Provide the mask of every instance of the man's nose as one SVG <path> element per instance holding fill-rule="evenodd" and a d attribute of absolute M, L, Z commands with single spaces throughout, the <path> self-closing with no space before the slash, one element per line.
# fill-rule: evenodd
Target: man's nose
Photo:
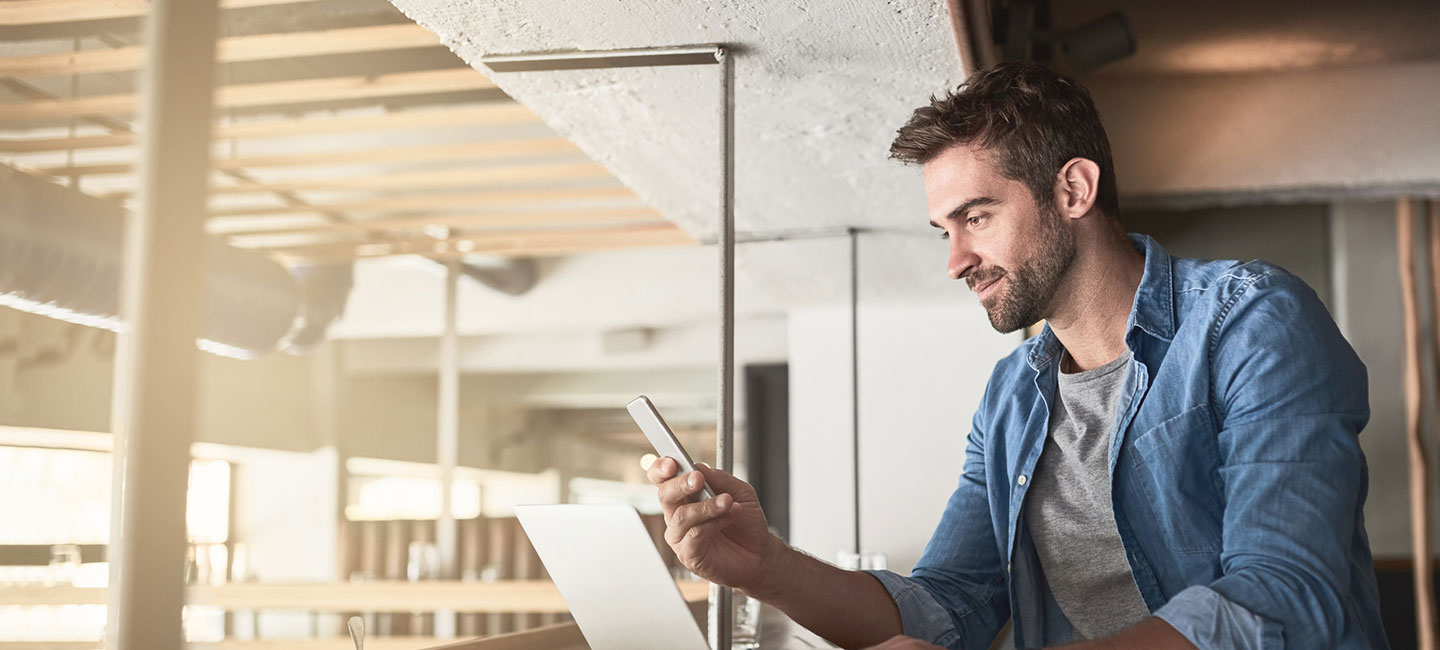
<path fill-rule="evenodd" d="M 961 279 L 970 275 L 979 264 L 979 257 L 958 238 L 951 238 L 947 274 L 952 279 Z"/>

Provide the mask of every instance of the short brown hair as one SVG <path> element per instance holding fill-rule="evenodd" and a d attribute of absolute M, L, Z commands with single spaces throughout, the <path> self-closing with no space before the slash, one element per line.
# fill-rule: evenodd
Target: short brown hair
<path fill-rule="evenodd" d="M 1001 175 L 1027 185 L 1038 202 L 1053 201 L 1054 178 L 1064 164 L 1075 157 L 1092 160 L 1100 169 L 1100 182 L 1096 199 L 1100 210 L 1112 218 L 1119 220 L 1119 204 L 1109 141 L 1088 90 L 1071 79 L 1062 76 L 1045 66 L 1034 62 L 1005 62 L 971 76 L 964 84 L 914 111 L 908 122 L 899 129 L 890 149 L 891 159 L 923 165 L 950 146 L 975 144 L 994 153 Z"/>

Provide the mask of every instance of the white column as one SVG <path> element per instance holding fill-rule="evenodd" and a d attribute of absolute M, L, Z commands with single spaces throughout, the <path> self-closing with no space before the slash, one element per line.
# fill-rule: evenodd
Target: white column
<path fill-rule="evenodd" d="M 452 498 L 454 470 L 458 460 L 459 394 L 460 371 L 458 325 L 458 285 L 460 274 L 460 260 L 452 257 L 446 264 L 444 320 L 444 329 L 440 340 L 438 405 L 437 458 L 440 471 L 441 495 L 441 509 L 436 528 L 436 538 L 441 567 L 440 575 L 444 580 L 457 578 L 456 547 L 456 523 L 454 519 Z M 454 612 L 435 611 L 435 635 L 440 638 L 454 638 Z"/>
<path fill-rule="evenodd" d="M 120 301 L 128 329 L 122 333 L 116 359 L 113 422 L 115 438 L 107 646 L 124 650 L 179 650 L 182 646 L 183 573 L 186 547 L 185 504 L 195 413 L 197 354 L 195 343 L 203 322 L 205 299 L 204 221 L 209 163 L 215 43 L 218 15 L 217 0 L 154 0 L 146 31 L 147 61 L 142 80 L 141 177 L 137 210 L 127 224 Z"/>

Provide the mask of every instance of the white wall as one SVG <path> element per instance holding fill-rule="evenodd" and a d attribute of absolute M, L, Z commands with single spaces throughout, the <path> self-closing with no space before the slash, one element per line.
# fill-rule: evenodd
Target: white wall
<path fill-rule="evenodd" d="M 1410 557 L 1409 481 L 1402 381 L 1404 369 L 1402 303 L 1396 240 L 1396 207 L 1393 201 L 1340 203 L 1332 207 L 1332 230 L 1335 296 L 1331 307 L 1338 325 L 1368 368 L 1371 420 L 1359 438 L 1370 468 L 1370 487 L 1365 513 L 1367 530 L 1375 557 Z M 1427 424 L 1425 437 L 1430 444 L 1429 456 L 1433 464 L 1436 453 L 1431 425 Z M 1420 314 L 1424 323 L 1432 320 L 1427 300 L 1421 304 Z M 1424 300 L 1429 295 L 1424 286 L 1425 268 L 1416 269 Z M 1422 351 L 1434 343 L 1422 334 Z M 1425 260 L 1423 250 L 1417 250 L 1417 260 Z M 1426 423 L 1433 423 L 1433 415 L 1426 415 Z M 1431 378 L 1431 400 L 1436 390 Z"/>
<path fill-rule="evenodd" d="M 344 577 L 336 575 L 338 567 L 338 459 L 334 448 L 322 448 L 309 453 L 257 450 L 237 450 L 228 459 L 234 462 L 234 501 L 232 538 L 247 543 L 250 564 L 255 570 L 255 579 L 266 582 L 330 582 Z M 291 612 L 264 612 L 257 615 L 260 639 L 296 638 L 311 634 L 310 614 Z"/>
<path fill-rule="evenodd" d="M 887 554 L 891 569 L 907 573 L 921 554 L 960 475 L 969 424 L 995 362 L 1021 341 L 1019 334 L 1001 335 L 993 331 L 980 306 L 959 286 L 953 306 L 861 306 L 859 320 L 862 546 Z M 845 307 L 802 310 L 791 314 L 790 364 L 791 426 L 791 543 L 818 557 L 833 562 L 838 551 L 851 548 L 853 537 L 849 314 Z"/>

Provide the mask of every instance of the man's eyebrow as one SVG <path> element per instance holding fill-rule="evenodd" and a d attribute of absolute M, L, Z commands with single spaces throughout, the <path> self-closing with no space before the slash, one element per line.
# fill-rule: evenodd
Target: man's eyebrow
<path fill-rule="evenodd" d="M 994 205 L 1001 202 L 993 197 L 979 197 L 967 201 L 951 211 L 945 218 L 947 220 L 953 220 L 962 218 L 964 214 L 977 207 Z M 931 219 L 930 224 L 936 228 L 944 228 L 938 223 Z"/>

